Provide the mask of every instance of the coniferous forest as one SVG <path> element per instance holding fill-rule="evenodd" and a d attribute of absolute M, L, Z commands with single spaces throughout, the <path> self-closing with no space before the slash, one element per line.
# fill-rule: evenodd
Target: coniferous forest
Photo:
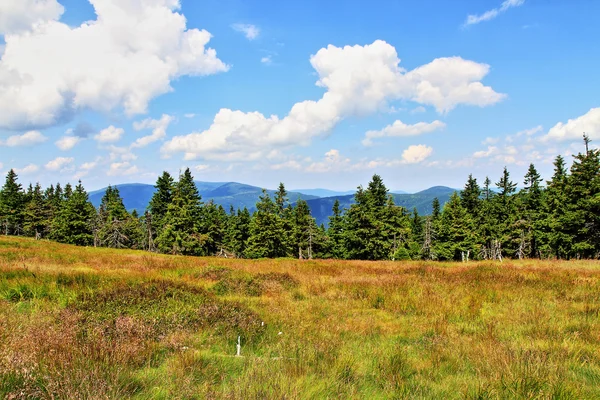
<path fill-rule="evenodd" d="M 520 191 L 506 167 L 495 182 L 488 178 L 479 183 L 471 174 L 461 191 L 455 193 L 444 206 L 434 199 L 432 215 L 422 215 L 395 205 L 381 177 L 375 174 L 366 188 L 358 187 L 353 205 L 343 210 L 336 201 L 327 227 L 317 225 L 305 200 L 290 203 L 283 182 L 272 199 L 265 190 L 252 214 L 246 209 L 225 209 L 210 202 L 202 202 L 190 170 L 186 169 L 176 180 L 166 171 L 156 181 L 157 190 L 143 215 L 125 209 L 117 188 L 108 187 L 98 210 L 90 202 L 81 181 L 76 186 L 56 184 L 44 189 L 38 184 L 23 188 L 13 170 L 9 171 L 0 193 L 0 224 L 3 234 L 27 236 L 83 246 L 139 249 L 169 254 L 250 258 L 271 258 L 278 257 L 377 260 L 481 260 L 511 258 L 594 259 L 600 257 L 600 151 L 589 147 L 589 140 L 585 137 L 585 151 L 575 155 L 570 168 L 562 156 L 555 157 L 553 177 L 544 182 L 533 164 L 529 166 Z"/>

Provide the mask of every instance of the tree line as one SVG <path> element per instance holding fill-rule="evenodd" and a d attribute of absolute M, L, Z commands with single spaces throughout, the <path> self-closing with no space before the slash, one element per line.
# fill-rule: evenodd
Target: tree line
<path fill-rule="evenodd" d="M 563 157 L 555 157 L 553 177 L 544 184 L 534 165 L 530 165 L 520 191 L 505 167 L 496 184 L 487 177 L 481 186 L 471 174 L 462 191 L 455 192 L 443 207 L 436 197 L 433 201 L 431 215 L 423 215 L 396 205 L 379 175 L 374 175 L 366 188 L 359 186 L 354 196 L 355 202 L 348 209 L 341 209 L 338 200 L 334 204 L 327 228 L 316 223 L 305 200 L 299 199 L 292 204 L 282 183 L 273 198 L 264 190 L 251 214 L 247 208 L 227 210 L 211 201 L 203 202 L 188 168 L 176 180 L 166 171 L 156 181 L 156 190 L 144 214 L 128 212 L 116 187 L 108 187 L 97 210 L 91 203 L 80 181 L 76 186 L 56 184 L 44 189 L 39 184 L 23 189 L 14 170 L 9 171 L 0 193 L 0 227 L 5 235 L 20 235 L 84 246 L 139 249 L 169 254 L 255 258 L 289 257 L 376 260 L 454 260 L 520 258 L 597 259 L 600 255 L 600 150 L 589 149 L 589 139 L 585 136 L 585 151 L 576 155 L 569 169 Z"/>

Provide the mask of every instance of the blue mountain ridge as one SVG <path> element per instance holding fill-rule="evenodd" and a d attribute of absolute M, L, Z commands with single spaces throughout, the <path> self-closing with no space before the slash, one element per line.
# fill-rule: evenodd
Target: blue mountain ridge
<path fill-rule="evenodd" d="M 235 182 L 209 182 L 195 181 L 197 188 L 204 202 L 212 201 L 216 204 L 221 204 L 228 212 L 231 205 L 235 209 L 247 207 L 251 212 L 255 210 L 255 205 L 262 193 L 262 188 Z M 287 192 L 290 203 L 295 204 L 298 199 L 306 200 L 318 224 L 328 224 L 328 218 L 332 213 L 332 209 L 335 199 L 339 200 L 342 209 L 350 207 L 354 202 L 354 194 L 346 194 L 342 192 L 330 191 L 326 189 L 307 189 Z M 390 192 L 394 199 L 396 205 L 404 207 L 411 212 L 414 207 L 422 215 L 429 215 L 432 211 L 432 201 L 436 196 L 442 205 L 446 203 L 456 189 L 443 186 L 436 186 L 413 194 Z M 142 215 L 156 189 L 151 184 L 129 183 L 112 186 L 118 188 L 125 206 L 130 212 L 135 210 Z M 95 207 L 99 206 L 104 195 L 106 188 L 89 192 L 90 200 Z M 320 193 L 325 195 L 332 193 L 342 193 L 337 195 L 320 197 L 311 193 Z M 268 190 L 270 197 L 275 195 L 276 190 Z"/>

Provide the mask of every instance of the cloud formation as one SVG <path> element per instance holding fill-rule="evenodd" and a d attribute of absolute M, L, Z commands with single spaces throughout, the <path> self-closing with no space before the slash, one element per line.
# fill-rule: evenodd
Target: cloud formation
<path fill-rule="evenodd" d="M 257 38 L 260 34 L 260 29 L 256 26 L 251 24 L 247 24 L 237 23 L 231 25 L 231 28 L 238 32 L 243 33 L 248 40 L 253 40 Z"/>
<path fill-rule="evenodd" d="M 56 141 L 55 144 L 60 150 L 65 151 L 71 150 L 76 145 L 82 140 L 80 137 L 74 136 L 63 136 L 63 137 Z"/>
<path fill-rule="evenodd" d="M 96 20 L 85 22 L 77 27 L 71 27 L 57 20 L 57 12 L 52 10 L 53 1 L 25 0 L 29 6 L 15 5 L 23 1 L 10 0 L 10 13 L 7 18 L 11 21 L 16 18 L 18 29 L 5 23 L 3 29 L 13 33 L 5 36 L 6 46 L 0 62 L 0 129 L 25 129 L 33 127 L 49 127 L 70 119 L 80 110 L 87 109 L 105 112 L 122 109 L 128 116 L 147 112 L 148 103 L 154 98 L 172 90 L 169 82 L 184 75 L 197 76 L 209 75 L 228 70 L 228 66 L 218 59 L 215 50 L 207 47 L 211 34 L 205 30 L 187 29 L 185 16 L 175 11 L 180 7 L 179 0 L 90 0 L 97 16 Z M 46 11 L 29 16 L 30 4 L 47 4 Z M 21 32 L 24 26 L 28 30 Z"/>
<path fill-rule="evenodd" d="M 581 140 L 585 132 L 591 139 L 600 140 L 600 107 L 590 109 L 587 113 L 579 117 L 573 119 L 569 119 L 566 123 L 560 122 L 550 129 L 544 139 L 546 141 L 554 140 L 556 141 Z"/>
<path fill-rule="evenodd" d="M 386 110 L 390 101 L 403 99 L 434 106 L 439 113 L 445 113 L 462 104 L 482 107 L 494 104 L 506 97 L 480 82 L 489 72 L 490 66 L 456 57 L 440 58 L 408 72 L 399 66 L 400 61 L 394 47 L 379 39 L 370 45 L 338 47 L 330 45 L 311 56 L 310 61 L 318 76 L 317 86 L 326 89 L 323 97 L 317 101 L 307 100 L 294 104 L 286 117 L 280 118 L 276 115 L 266 116 L 259 112 L 244 112 L 223 108 L 216 115 L 211 126 L 207 130 L 173 138 L 162 146 L 162 152 L 167 155 L 180 152 L 185 154 L 184 159 L 222 159 L 225 155 L 258 153 L 259 158 L 264 151 L 277 147 L 309 144 L 314 137 L 327 134 L 339 121 L 352 116 L 362 116 Z"/>
<path fill-rule="evenodd" d="M 385 137 L 404 137 L 415 136 L 445 128 L 446 124 L 438 120 L 431 122 L 432 123 L 421 122 L 411 125 L 406 124 L 399 120 L 397 120 L 392 124 L 387 126 L 381 130 L 375 130 L 367 131 L 363 140 L 362 144 L 366 146 L 371 146 L 373 143 L 373 139 Z"/>
<path fill-rule="evenodd" d="M 70 157 L 58 157 L 53 160 L 47 163 L 45 166 L 46 169 L 52 171 L 58 171 L 72 164 L 74 160 L 74 158 Z"/>
<path fill-rule="evenodd" d="M 163 114 L 159 120 L 149 118 L 139 122 L 134 122 L 134 129 L 138 131 L 145 129 L 152 129 L 152 134 L 138 138 L 131 146 L 133 148 L 139 148 L 144 147 L 150 144 L 166 137 L 166 130 L 170 124 L 170 123 L 174 121 L 174 117 L 166 114 Z"/>
<path fill-rule="evenodd" d="M 65 10 L 56 0 L 5 0 L 0 3 L 0 35 L 14 34 L 18 34 L 31 29 L 34 25 L 47 21 L 58 20 Z"/>
<path fill-rule="evenodd" d="M 7 138 L 6 141 L 0 141 L 0 146 L 13 147 L 30 147 L 39 144 L 43 143 L 49 139 L 38 131 L 33 131 L 29 131 L 21 135 L 14 135 Z"/>
<path fill-rule="evenodd" d="M 482 22 L 491 20 L 510 9 L 511 8 L 518 7 L 524 4 L 526 0 L 505 0 L 500 6 L 499 8 L 495 8 L 487 11 L 482 14 L 478 15 L 468 15 L 468 16 L 463 26 L 467 26 L 481 23 Z"/>
<path fill-rule="evenodd" d="M 96 135 L 94 137 L 95 140 L 100 143 L 113 143 L 119 141 L 125 132 L 123 128 L 117 128 L 112 125 L 102 130 Z"/>

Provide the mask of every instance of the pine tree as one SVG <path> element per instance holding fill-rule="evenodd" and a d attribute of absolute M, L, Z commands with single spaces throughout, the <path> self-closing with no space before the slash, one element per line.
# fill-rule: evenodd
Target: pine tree
<path fill-rule="evenodd" d="M 338 199 L 336 199 L 332 208 L 332 216 L 329 217 L 329 223 L 327 231 L 327 236 L 329 239 L 329 253 L 332 258 L 340 259 L 344 259 L 344 244 L 343 240 L 344 236 L 344 217 L 342 216 L 342 212 L 340 208 L 340 203 Z"/>
<path fill-rule="evenodd" d="M 164 219 L 167 213 L 168 206 L 172 202 L 173 198 L 174 181 L 171 175 L 165 170 L 157 180 L 155 186 L 156 190 L 151 199 L 148 205 L 148 210 L 151 215 L 147 220 L 150 221 L 150 225 L 148 226 L 150 237 L 153 241 L 160 234 L 164 225 Z"/>
<path fill-rule="evenodd" d="M 21 233 L 23 229 L 23 212 L 25 201 L 25 195 L 22 190 L 22 186 L 18 181 L 18 177 L 14 170 L 11 169 L 8 173 L 6 177 L 5 183 L 0 191 L 0 222 L 2 226 L 2 230 L 5 235 L 16 235 Z"/>
<path fill-rule="evenodd" d="M 440 220 L 438 238 L 434 246 L 437 257 L 442 260 L 453 260 L 457 261 L 462 259 L 473 258 L 476 254 L 476 241 L 474 235 L 474 220 L 467 210 L 461 203 L 459 195 L 455 191 L 450 199 L 445 205 Z"/>
<path fill-rule="evenodd" d="M 481 190 L 477 182 L 476 178 L 473 178 L 472 174 L 469 174 L 468 180 L 463 191 L 462 191 L 460 195 L 461 199 L 461 204 L 466 208 L 467 212 L 473 216 L 477 214 L 479 208 L 480 202 Z"/>
<path fill-rule="evenodd" d="M 194 182 L 189 167 L 180 177 L 174 188 L 172 200 L 168 205 L 166 214 L 163 220 L 163 228 L 156 240 L 156 245 L 161 252 L 173 254 L 192 255 L 201 255 L 205 249 L 203 249 L 206 238 L 200 232 L 200 227 L 206 225 L 202 214 L 202 201 Z"/>
<path fill-rule="evenodd" d="M 547 188 L 545 192 L 545 201 L 543 204 L 543 217 L 539 219 L 540 227 L 540 252 L 546 257 L 568 258 L 570 256 L 571 244 L 571 238 L 566 231 L 566 225 L 569 222 L 565 220 L 567 211 L 567 186 L 568 176 L 564 158 L 559 155 L 554 162 L 554 173 L 550 181 L 547 182 Z"/>
<path fill-rule="evenodd" d="M 117 187 L 112 188 L 109 184 L 102 199 L 98 212 L 98 222 L 94 224 L 97 231 L 97 238 L 101 245 L 114 248 L 126 248 L 132 246 L 132 235 L 136 233 L 136 224 L 131 221 L 130 216 L 125 207 Z"/>
<path fill-rule="evenodd" d="M 53 232 L 57 240 L 61 242 L 83 246 L 92 245 L 93 241 L 92 223 L 96 215 L 96 211 L 92 204 L 89 202 L 87 194 L 80 181 L 74 190 L 70 190 L 71 186 L 67 185 L 64 192 L 69 194 L 53 223 Z"/>
<path fill-rule="evenodd" d="M 267 257 L 271 258 L 278 257 L 284 257 L 288 255 L 285 233 L 281 217 L 279 216 L 280 208 L 272 199 L 264 188 L 263 192 L 256 205 L 257 211 L 253 214 L 250 226 L 250 235 L 246 251 L 246 255 L 251 258 L 258 258 Z"/>
<path fill-rule="evenodd" d="M 317 227 L 314 218 L 311 216 L 309 206 L 305 200 L 299 199 L 293 211 L 292 239 L 292 243 L 297 252 L 299 259 L 313 257 L 313 240 L 317 233 Z"/>
<path fill-rule="evenodd" d="M 236 214 L 232 206 L 230 210 L 230 215 L 228 221 L 227 233 L 226 234 L 227 250 L 232 251 L 236 257 L 241 258 L 246 257 L 246 249 L 249 237 L 250 237 L 250 229 L 251 215 L 246 207 L 242 210 L 238 209 Z"/>
<path fill-rule="evenodd" d="M 566 189 L 567 201 L 567 211 L 564 221 L 568 233 L 572 238 L 572 251 L 574 256 L 578 258 L 597 258 L 600 254 L 600 150 L 589 149 L 589 138 L 584 137 L 587 152 L 577 154 L 571 167 Z"/>
<path fill-rule="evenodd" d="M 24 214 L 24 228 L 25 234 L 36 238 L 36 240 L 41 238 L 47 230 L 48 221 L 47 216 L 47 211 L 41 187 L 38 182 L 30 194 L 28 203 L 25 205 Z"/>
<path fill-rule="evenodd" d="M 521 202 L 523 206 L 522 213 L 522 219 L 524 223 L 522 234 L 523 238 L 527 241 L 527 246 L 529 250 L 527 256 L 532 257 L 539 257 L 538 243 L 541 233 L 540 222 L 542 210 L 543 192 L 541 185 L 542 179 L 540 175 L 533 164 L 530 165 L 524 179 L 524 189 L 520 192 L 521 198 Z"/>

